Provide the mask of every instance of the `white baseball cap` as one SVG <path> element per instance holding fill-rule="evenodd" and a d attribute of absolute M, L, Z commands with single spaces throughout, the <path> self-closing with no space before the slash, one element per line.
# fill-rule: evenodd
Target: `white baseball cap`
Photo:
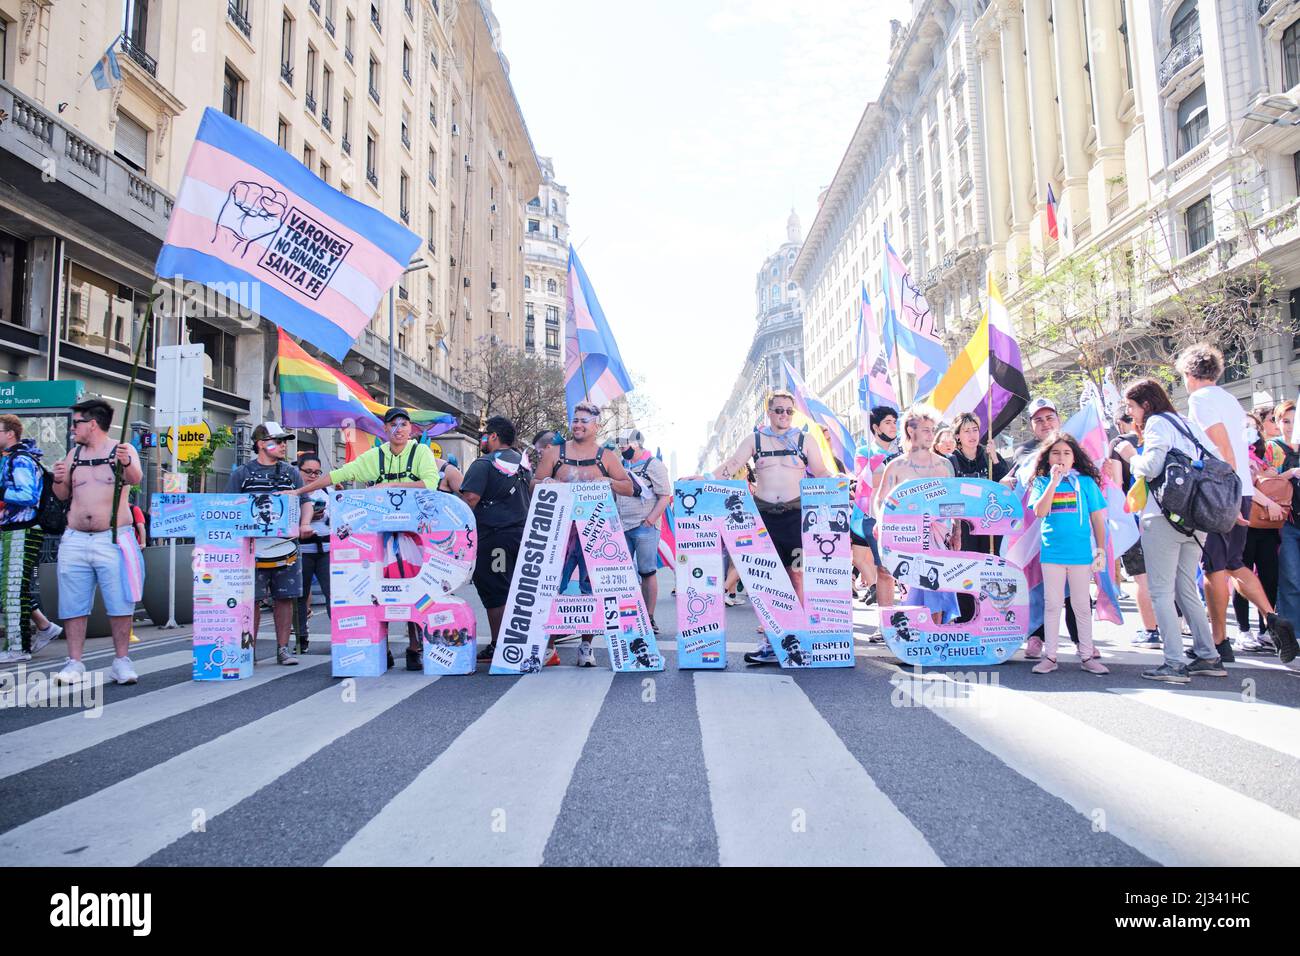
<path fill-rule="evenodd" d="M 1051 400 L 1040 397 L 1032 401 L 1028 407 L 1027 413 L 1029 418 L 1032 419 L 1036 413 L 1044 409 L 1049 409 L 1055 412 L 1059 415 L 1059 411 Z"/>

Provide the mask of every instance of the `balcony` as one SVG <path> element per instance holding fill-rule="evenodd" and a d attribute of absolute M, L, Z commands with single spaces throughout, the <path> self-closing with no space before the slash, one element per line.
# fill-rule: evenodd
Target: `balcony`
<path fill-rule="evenodd" d="M 410 212 L 409 207 L 403 206 L 400 211 L 400 217 L 404 223 L 410 224 Z M 405 290 L 402 290 L 402 298 L 405 298 Z"/>
<path fill-rule="evenodd" d="M 431 125 L 437 126 L 436 112 L 432 106 L 429 107 L 428 117 Z"/>
<path fill-rule="evenodd" d="M 1258 12 L 1261 16 L 1265 15 L 1269 10 L 1278 0 L 1259 0 L 1257 8 Z"/>
<path fill-rule="evenodd" d="M 330 116 L 327 112 L 323 112 L 321 116 L 321 124 L 324 130 L 328 132 L 332 130 L 332 120 Z"/>
<path fill-rule="evenodd" d="M 319 17 L 321 13 L 321 5 L 320 0 L 309 0 L 309 6 L 313 13 Z"/>
<path fill-rule="evenodd" d="M 1211 144 L 1209 140 L 1206 140 L 1176 160 L 1170 167 L 1170 172 L 1175 182 L 1185 177 L 1199 166 L 1208 158 Z"/>
<path fill-rule="evenodd" d="M 1159 72 L 1159 83 L 1162 89 L 1181 71 L 1202 56 L 1203 52 L 1202 37 L 1199 30 L 1171 48 L 1162 61 Z"/>
<path fill-rule="evenodd" d="M 288 63 L 282 63 L 280 74 L 282 81 L 291 87 L 293 83 L 294 70 Z"/>
<path fill-rule="evenodd" d="M 366 173 L 366 179 L 374 188 L 378 189 L 379 185 L 379 179 L 376 170 L 372 169 L 368 169 Z"/>
<path fill-rule="evenodd" d="M 341 140 L 341 146 L 344 153 L 350 155 L 351 151 L 351 144 L 349 139 L 345 133 Z"/>
<path fill-rule="evenodd" d="M 316 114 L 317 100 L 313 93 L 306 93 L 305 104 L 307 111 L 313 114 Z"/>
<path fill-rule="evenodd" d="M 402 73 L 403 77 L 405 81 L 408 85 L 413 85 L 413 80 L 412 75 L 409 68 L 404 67 Z"/>
<path fill-rule="evenodd" d="M 8 188 L 23 201 L 39 203 L 103 236 L 106 246 L 114 246 L 151 261 L 157 256 L 173 207 L 173 197 L 115 157 L 111 151 L 88 140 L 4 82 L 0 80 L 0 111 L 10 117 L 0 125 L 0 162 Z M 58 177 L 49 177 L 49 169 L 58 169 Z"/>
<path fill-rule="evenodd" d="M 428 178 L 430 185 L 437 187 L 437 180 L 435 172 L 431 168 L 428 173 Z"/>
<path fill-rule="evenodd" d="M 371 85 L 368 90 L 370 98 L 373 100 L 376 105 L 380 105 L 380 95 L 378 90 Z"/>
<path fill-rule="evenodd" d="M 409 150 L 411 146 L 411 142 L 409 132 L 406 128 L 403 128 L 400 138 L 403 146 Z"/>
<path fill-rule="evenodd" d="M 408 291 L 406 287 L 399 283 L 397 290 L 397 297 L 402 300 L 408 300 Z"/>
<path fill-rule="evenodd" d="M 151 76 L 156 77 L 157 73 L 157 61 L 145 51 L 144 47 L 124 34 L 120 41 L 120 47 L 134 61 Z"/>
<path fill-rule="evenodd" d="M 238 0 L 230 0 L 228 7 L 228 18 L 240 31 L 246 38 L 251 40 L 251 24 L 244 10 L 241 10 L 241 6 Z"/>

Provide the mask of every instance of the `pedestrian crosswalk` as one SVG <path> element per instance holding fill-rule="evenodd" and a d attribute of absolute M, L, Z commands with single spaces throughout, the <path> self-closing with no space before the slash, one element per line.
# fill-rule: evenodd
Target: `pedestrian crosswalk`
<path fill-rule="evenodd" d="M 1283 865 L 1300 863 L 1300 800 L 1285 783 L 1300 772 L 1296 674 L 1250 669 L 1248 693 L 1233 678 L 1183 688 L 1143 685 L 1136 666 L 1117 664 L 1107 679 L 1063 671 L 1036 679 L 1021 662 L 962 674 L 905 672 L 879 647 L 861 649 L 856 669 L 829 673 L 744 668 L 736 651 L 723 672 L 682 672 L 672 668 L 646 677 L 572 667 L 574 648 L 561 649 L 566 665 L 526 678 L 426 677 L 396 669 L 379 678 L 340 682 L 329 677 L 326 655 L 308 655 L 298 669 L 260 662 L 251 681 L 192 684 L 188 654 L 162 646 L 138 658 L 136 688 L 107 687 L 100 717 L 0 710 L 0 792 L 23 798 L 0 800 L 0 858 L 8 865 L 135 865 L 144 863 L 293 862 L 341 866 L 666 862 L 705 865 L 937 865 L 1045 860 L 1120 865 Z M 1211 773 L 1196 749 L 1171 745 L 1170 736 L 1236 747 L 1231 773 Z"/>

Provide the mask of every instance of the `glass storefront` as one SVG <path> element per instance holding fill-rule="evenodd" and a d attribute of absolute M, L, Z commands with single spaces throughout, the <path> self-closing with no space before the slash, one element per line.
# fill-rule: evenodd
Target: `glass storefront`
<path fill-rule="evenodd" d="M 65 295 L 62 334 L 65 341 L 128 362 L 132 362 L 136 336 L 143 321 L 148 303 L 148 293 L 117 282 L 70 259 L 65 262 Z M 146 367 L 153 367 L 156 329 L 150 329 L 142 360 Z"/>

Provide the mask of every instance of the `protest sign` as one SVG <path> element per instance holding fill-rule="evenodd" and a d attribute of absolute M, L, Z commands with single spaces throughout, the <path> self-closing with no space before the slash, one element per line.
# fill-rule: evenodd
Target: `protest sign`
<path fill-rule="evenodd" d="M 532 498 L 490 674 L 528 674 L 542 670 L 548 635 L 578 633 L 604 636 L 612 670 L 622 672 L 663 670 L 663 663 L 640 590 L 640 584 L 608 482 L 557 483 L 539 484 Z M 576 530 L 577 544 L 585 560 L 593 594 L 580 596 L 562 596 L 560 580 L 572 528 Z"/>
<path fill-rule="evenodd" d="M 331 497 L 331 659 L 333 676 L 379 676 L 387 670 L 388 627 L 393 621 L 417 627 L 422 640 L 425 675 L 469 674 L 475 670 L 476 618 L 469 604 L 449 593 L 469 580 L 473 572 L 477 539 L 473 512 L 456 496 L 421 488 L 389 487 L 335 492 Z"/>
<path fill-rule="evenodd" d="M 678 481 L 673 498 L 677 533 L 678 626 L 679 630 L 678 667 L 715 670 L 726 666 L 722 547 L 726 548 L 738 570 L 755 611 L 783 668 L 854 666 L 853 654 L 848 479 L 841 477 L 802 480 L 801 487 L 802 550 L 797 567 L 804 572 L 804 601 L 801 605 L 745 482 L 716 480 Z"/>
<path fill-rule="evenodd" d="M 1012 657 L 1028 631 L 1029 597 L 1025 574 L 1018 565 L 1000 556 L 949 549 L 957 521 L 965 521 L 976 535 L 1006 534 L 1022 527 L 1025 512 L 1016 491 L 985 479 L 935 478 L 903 482 L 885 500 L 878 532 L 882 563 L 898 584 L 899 607 L 881 608 L 881 631 L 890 650 L 905 663 L 925 666 L 998 664 Z M 966 593 L 974 597 L 977 611 L 971 620 L 960 623 L 937 623 L 930 608 L 906 606 L 918 590 Z"/>
<path fill-rule="evenodd" d="M 268 494 L 154 494 L 151 507 L 151 534 L 156 538 L 194 537 L 195 541 L 192 560 L 194 616 L 193 680 L 225 680 L 250 678 L 253 672 L 254 563 L 253 537 L 289 537 L 299 522 L 297 497 Z"/>

